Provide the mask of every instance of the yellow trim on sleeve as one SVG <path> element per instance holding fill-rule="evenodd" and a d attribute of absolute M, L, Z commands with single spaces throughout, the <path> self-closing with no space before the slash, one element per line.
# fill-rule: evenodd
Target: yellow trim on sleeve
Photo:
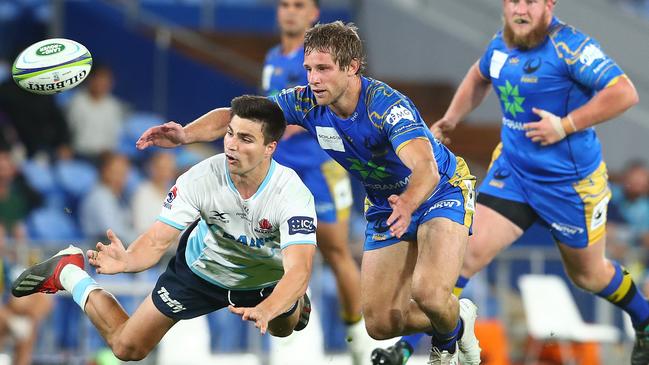
<path fill-rule="evenodd" d="M 605 87 L 606 88 L 613 86 L 618 83 L 621 78 L 623 78 L 629 80 L 630 80 L 626 74 L 622 74 L 622 75 L 616 77 L 609 82 Z"/>
<path fill-rule="evenodd" d="M 395 152 L 398 156 L 398 154 L 402 148 L 412 141 L 418 139 L 420 139 L 428 141 L 428 138 L 426 137 L 415 137 L 415 138 L 402 142 L 395 150 Z"/>

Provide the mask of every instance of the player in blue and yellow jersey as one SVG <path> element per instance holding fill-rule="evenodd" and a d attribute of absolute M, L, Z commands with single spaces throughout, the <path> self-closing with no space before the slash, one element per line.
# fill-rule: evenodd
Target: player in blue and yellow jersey
<path fill-rule="evenodd" d="M 289 125 L 273 156 L 276 161 L 295 170 L 314 196 L 318 223 L 317 232 L 319 249 L 333 271 L 337 284 L 341 307 L 341 316 L 347 327 L 348 343 L 354 365 L 364 365 L 368 363 L 372 345 L 361 317 L 360 271 L 348 244 L 350 208 L 352 204 L 351 184 L 347 172 L 321 149 L 316 140 L 300 126 Z M 262 74 L 262 93 L 268 96 L 275 95 L 284 89 L 307 84 L 307 74 L 304 68 L 304 34 L 317 20 L 319 13 L 319 5 L 317 0 L 279 0 L 277 10 L 277 16 L 280 32 L 280 43 L 267 53 Z"/>
<path fill-rule="evenodd" d="M 404 334 L 425 331 L 432 332 L 431 364 L 456 364 L 459 352 L 472 352 L 468 358 L 479 358 L 479 348 L 473 330 L 476 314 L 475 306 L 464 298 L 461 303 L 451 290 L 458 277 L 467 239 L 471 229 L 474 206 L 473 186 L 475 181 L 464 162 L 433 137 L 416 108 L 407 97 L 382 82 L 361 76 L 364 60 L 362 43 L 354 25 L 336 22 L 317 25 L 306 32 L 304 65 L 308 75 L 308 85 L 286 90 L 271 98 L 280 105 L 289 124 L 296 124 L 306 129 L 326 152 L 364 185 L 367 192 L 366 217 L 368 222 L 361 270 L 362 308 L 369 334 L 376 339 L 385 339 Z M 230 112 L 225 107 L 211 111 L 185 127 L 173 122 L 148 129 L 137 143 L 138 149 L 154 145 L 169 147 L 200 141 L 208 141 L 221 136 Z"/>
<path fill-rule="evenodd" d="M 619 264 L 605 258 L 605 230 L 607 206 L 610 197 L 606 167 L 602 159 L 601 147 L 593 126 L 619 115 L 638 102 L 638 96 L 632 84 L 619 66 L 607 56 L 595 40 L 553 16 L 555 0 L 504 0 L 504 29 L 493 38 L 483 56 L 472 66 L 456 93 L 444 117 L 431 128 L 440 138 L 479 105 L 492 87 L 499 98 L 503 115 L 500 144 L 496 149 L 487 175 L 479 189 L 474 235 L 470 238 L 460 279 L 456 286 L 459 292 L 470 277 L 487 265 L 498 252 L 512 243 L 537 220 L 547 226 L 556 240 L 568 275 L 576 285 L 601 297 L 625 310 L 631 317 L 637 332 L 637 339 L 632 358 L 632 365 L 649 365 L 649 306 L 625 269 Z M 410 338 L 405 338 L 389 350 L 391 355 L 405 347 Z M 403 364 L 403 359 L 395 356 L 389 364 Z"/>

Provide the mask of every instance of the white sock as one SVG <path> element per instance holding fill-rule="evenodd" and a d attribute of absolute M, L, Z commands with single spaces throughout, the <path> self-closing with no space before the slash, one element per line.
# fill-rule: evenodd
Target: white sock
<path fill-rule="evenodd" d="M 72 264 L 67 264 L 61 271 L 59 278 L 60 281 L 65 290 L 71 293 L 75 302 L 80 306 L 82 310 L 85 310 L 85 305 L 91 291 L 102 288 L 88 275 L 89 274 L 77 266 Z"/>

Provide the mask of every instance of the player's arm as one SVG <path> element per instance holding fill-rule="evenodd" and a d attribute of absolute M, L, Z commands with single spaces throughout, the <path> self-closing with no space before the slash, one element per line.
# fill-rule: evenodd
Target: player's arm
<path fill-rule="evenodd" d="M 295 244 L 286 247 L 282 250 L 284 274 L 269 297 L 260 303 L 257 308 L 268 314 L 268 318 L 274 318 L 285 312 L 300 298 L 305 294 L 311 276 L 313 257 L 315 253 L 316 246 L 312 244 Z"/>
<path fill-rule="evenodd" d="M 411 171 L 410 179 L 407 187 L 405 191 L 399 195 L 393 195 L 388 198 L 389 203 L 393 209 L 393 212 L 388 219 L 387 223 L 390 227 L 391 233 L 400 238 L 409 226 L 412 213 L 431 195 L 438 184 L 440 179 L 438 168 L 430 142 L 426 139 L 421 138 L 417 138 L 408 142 L 398 150 L 398 156 L 401 160 Z"/>
<path fill-rule="evenodd" d="M 230 108 L 217 108 L 203 115 L 184 127 L 177 123 L 173 122 L 168 122 L 164 124 L 147 129 L 137 141 L 135 146 L 139 149 L 144 149 L 148 147 L 155 146 L 170 148 L 198 142 L 209 142 L 224 136 L 229 122 L 231 118 L 231 113 Z"/>
<path fill-rule="evenodd" d="M 470 68 L 457 90 L 448 108 L 443 117 L 431 126 L 431 130 L 437 139 L 443 140 L 443 133 L 452 131 L 458 123 L 481 104 L 489 93 L 491 87 L 491 82 L 480 73 L 478 62 L 475 62 Z"/>
<path fill-rule="evenodd" d="M 631 81 L 623 75 L 613 80 L 607 87 L 597 93 L 592 99 L 582 106 L 574 110 L 564 117 L 558 116 L 544 110 L 533 108 L 533 112 L 541 117 L 540 122 L 528 123 L 524 126 L 526 130 L 526 136 L 534 142 L 539 142 L 543 147 L 557 142 L 571 134 L 616 117 L 634 105 L 638 103 L 639 99 L 637 92 Z"/>
<path fill-rule="evenodd" d="M 639 97 L 633 83 L 624 75 L 619 77 L 612 82 L 605 88 L 600 91 L 588 102 L 579 108 L 572 111 L 569 115 L 575 128 L 575 131 L 570 124 L 570 120 L 564 121 L 566 132 L 571 133 L 587 128 L 616 117 L 620 115 L 639 102 Z"/>
<path fill-rule="evenodd" d="M 143 271 L 157 264 L 166 251 L 177 239 L 180 233 L 180 230 L 160 221 L 156 221 L 145 233 L 141 235 L 126 249 L 119 238 L 109 229 L 107 233 L 110 244 L 105 244 L 98 242 L 96 246 L 97 250 L 89 250 L 87 254 L 90 264 L 96 267 L 97 272 L 103 274 L 112 274 L 124 272 L 138 272 Z"/>

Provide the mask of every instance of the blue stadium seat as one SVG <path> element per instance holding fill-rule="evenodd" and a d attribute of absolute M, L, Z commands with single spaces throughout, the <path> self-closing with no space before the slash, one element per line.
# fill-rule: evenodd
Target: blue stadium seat
<path fill-rule="evenodd" d="M 60 189 L 56 182 L 51 167 L 48 163 L 43 163 L 39 161 L 27 160 L 20 167 L 22 172 L 30 186 L 42 194 L 47 194 L 58 191 Z"/>
<path fill-rule="evenodd" d="M 46 206 L 46 207 L 35 210 L 29 216 L 26 221 L 27 230 L 30 238 L 36 240 L 58 240 L 69 241 L 82 239 L 83 236 L 71 215 L 65 212 L 65 210 L 57 207 Z"/>
<path fill-rule="evenodd" d="M 118 147 L 118 152 L 126 155 L 131 159 L 141 161 L 151 153 L 155 148 L 150 148 L 144 151 L 139 151 L 135 146 L 135 144 L 143 132 L 149 128 L 167 122 L 161 117 L 152 113 L 140 112 L 136 112 L 129 116 L 125 122 L 119 138 Z"/>
<path fill-rule="evenodd" d="M 98 178 L 98 173 L 95 167 L 91 164 L 87 162 L 79 160 L 60 160 L 54 167 L 54 176 L 65 193 L 75 200 L 77 200 L 83 196 L 92 189 Z"/>

